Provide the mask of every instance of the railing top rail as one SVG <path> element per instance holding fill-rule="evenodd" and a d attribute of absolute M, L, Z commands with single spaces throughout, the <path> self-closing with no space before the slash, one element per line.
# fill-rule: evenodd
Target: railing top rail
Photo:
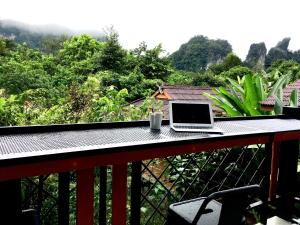
<path fill-rule="evenodd" d="M 134 127 L 145 126 L 149 126 L 149 121 L 129 121 L 125 122 L 114 122 L 88 123 L 66 124 L 41 125 L 21 126 L 0 126 L 0 135 L 14 134 L 29 133 L 46 133 L 63 131 L 67 131 L 74 130 L 72 131 L 81 130 L 97 129 L 114 128 Z M 277 115 L 271 116 L 268 115 L 264 116 L 240 117 L 216 117 L 214 121 L 226 121 L 247 120 L 269 119 L 284 118 L 289 118 L 285 115 Z M 163 120 L 163 125 L 169 125 L 169 120 Z"/>
<path fill-rule="evenodd" d="M 210 143 L 215 141 L 219 141 L 250 137 L 257 137 L 257 143 L 260 143 L 259 137 L 272 135 L 279 132 L 300 131 L 300 120 L 277 117 L 261 117 L 256 119 L 250 118 L 246 119 L 244 118 L 231 120 L 223 119 L 216 120 L 215 125 L 219 127 L 224 131 L 223 135 L 216 134 L 198 133 L 175 132 L 167 125 L 169 121 L 164 121 L 164 124 L 159 132 L 154 132 L 149 129 L 149 125 L 147 121 L 142 121 L 126 123 L 122 123 L 74 125 L 69 126 L 68 128 L 75 128 L 66 130 L 54 129 L 60 126 L 40 126 L 40 128 L 47 129 L 53 128 L 52 132 L 35 132 L 19 133 L 13 134 L 9 132 L 6 134 L 0 134 L 0 166 L 21 159 L 26 161 L 39 158 L 37 157 L 61 158 L 64 154 L 64 157 L 81 156 L 115 153 L 133 150 L 139 148 L 155 148 L 179 145 L 201 143 Z M 26 129 L 30 132 L 30 127 Z M 125 126 L 117 126 L 117 124 Z M 108 126 L 113 124 L 115 126 Z"/>

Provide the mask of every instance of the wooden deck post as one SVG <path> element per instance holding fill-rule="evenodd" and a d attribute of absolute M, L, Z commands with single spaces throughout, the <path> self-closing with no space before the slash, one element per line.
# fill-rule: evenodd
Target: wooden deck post
<path fill-rule="evenodd" d="M 127 182 L 127 164 L 125 163 L 123 164 L 117 164 L 113 165 L 112 172 L 112 225 L 126 225 L 126 214 Z"/>
<path fill-rule="evenodd" d="M 93 219 L 94 197 L 94 169 L 85 169 L 83 170 L 78 170 L 77 173 L 77 221 L 76 225 L 93 225 Z"/>

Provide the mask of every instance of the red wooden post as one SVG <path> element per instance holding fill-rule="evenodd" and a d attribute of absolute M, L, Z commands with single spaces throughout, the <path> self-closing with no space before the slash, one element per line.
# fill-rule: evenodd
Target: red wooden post
<path fill-rule="evenodd" d="M 117 164 L 113 165 L 112 172 L 112 225 L 126 225 L 126 209 L 127 187 L 127 164 L 125 163 L 123 164 Z"/>
<path fill-rule="evenodd" d="M 271 167 L 270 182 L 269 193 L 269 197 L 271 201 L 275 200 L 276 196 L 277 186 L 278 175 L 279 159 L 279 152 L 280 142 L 278 142 L 274 141 L 272 144 L 272 150 Z"/>
<path fill-rule="evenodd" d="M 94 196 L 94 169 L 86 169 L 84 170 L 78 170 L 77 173 L 77 221 L 76 225 L 93 225 L 93 218 Z"/>

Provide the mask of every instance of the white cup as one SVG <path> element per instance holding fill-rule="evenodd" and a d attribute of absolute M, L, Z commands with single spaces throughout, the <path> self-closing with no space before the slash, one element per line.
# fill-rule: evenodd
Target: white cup
<path fill-rule="evenodd" d="M 149 117 L 150 123 L 150 129 L 156 130 L 160 130 L 161 129 L 161 125 L 163 114 L 162 112 L 151 112 Z"/>

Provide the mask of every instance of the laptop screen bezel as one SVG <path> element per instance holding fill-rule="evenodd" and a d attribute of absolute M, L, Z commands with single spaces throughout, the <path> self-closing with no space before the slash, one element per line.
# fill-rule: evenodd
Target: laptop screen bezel
<path fill-rule="evenodd" d="M 170 125 L 173 126 L 188 126 L 195 127 L 212 128 L 214 125 L 214 121 L 212 109 L 211 103 L 207 101 L 170 101 L 169 104 L 169 115 Z M 173 120 L 173 104 L 177 104 L 175 103 L 186 104 L 199 104 L 208 105 L 209 107 L 209 111 L 210 119 L 211 123 L 206 124 L 202 123 L 174 123 Z"/>

